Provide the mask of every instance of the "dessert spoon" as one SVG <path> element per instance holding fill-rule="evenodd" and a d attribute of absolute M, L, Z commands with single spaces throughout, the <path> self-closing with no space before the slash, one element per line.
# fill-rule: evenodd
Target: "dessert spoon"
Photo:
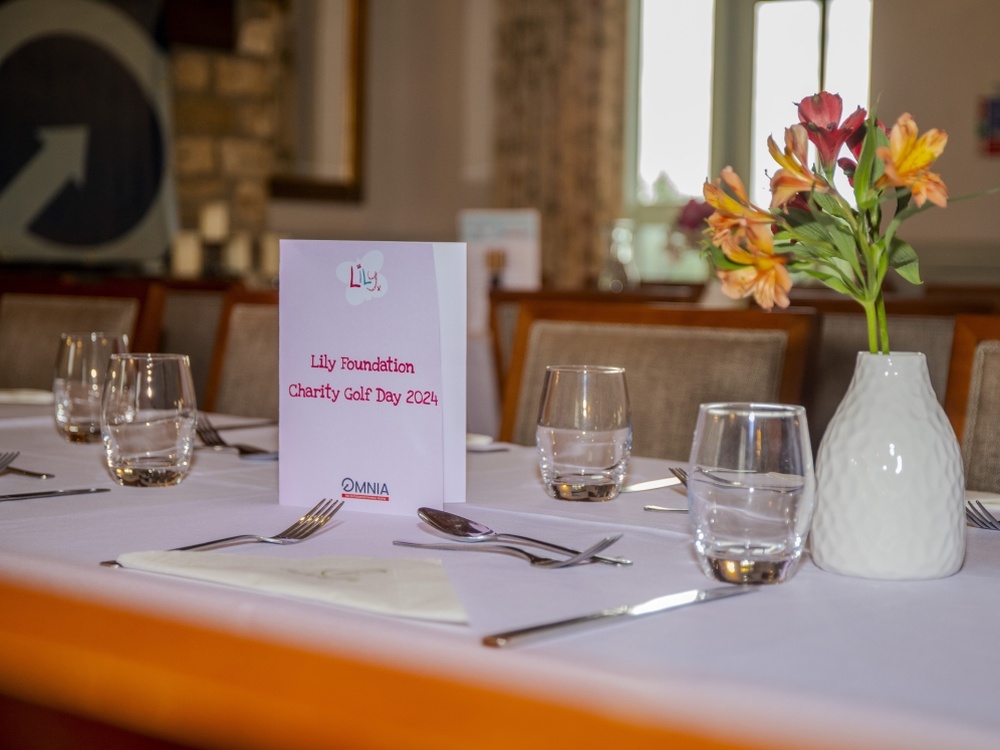
<path fill-rule="evenodd" d="M 421 506 L 418 510 L 418 516 L 433 528 L 445 534 L 466 542 L 511 541 L 534 546 L 571 555 L 579 554 L 579 551 L 556 544 L 519 535 L 497 532 L 486 526 L 447 511 Z M 631 561 L 624 558 L 599 555 L 594 555 L 593 560 L 615 565 L 631 565 Z"/>

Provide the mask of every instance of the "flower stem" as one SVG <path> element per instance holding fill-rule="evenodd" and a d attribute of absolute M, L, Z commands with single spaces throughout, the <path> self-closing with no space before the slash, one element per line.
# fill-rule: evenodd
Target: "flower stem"
<path fill-rule="evenodd" d="M 879 328 L 875 303 L 871 301 L 863 301 L 859 300 L 865 309 L 868 333 L 869 347 L 870 353 L 879 353 Z"/>
<path fill-rule="evenodd" d="M 881 343 L 881 353 L 886 354 L 890 354 L 888 326 L 883 293 L 880 288 L 875 304 L 876 317 L 878 321 L 879 335 Z"/>

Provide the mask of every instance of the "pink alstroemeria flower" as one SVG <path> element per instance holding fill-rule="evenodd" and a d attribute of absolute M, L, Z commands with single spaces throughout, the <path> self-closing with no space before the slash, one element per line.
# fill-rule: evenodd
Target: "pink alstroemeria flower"
<path fill-rule="evenodd" d="M 829 175 L 833 170 L 842 146 L 863 124 L 867 116 L 866 111 L 859 106 L 841 125 L 840 121 L 843 106 L 841 96 L 824 91 L 805 98 L 798 103 L 798 114 L 800 122 L 806 128 L 809 139 L 816 147 L 821 167 Z"/>

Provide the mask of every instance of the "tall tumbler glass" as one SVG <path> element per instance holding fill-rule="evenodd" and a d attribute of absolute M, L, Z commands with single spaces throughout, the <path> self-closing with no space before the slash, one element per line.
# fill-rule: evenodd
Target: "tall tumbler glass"
<path fill-rule="evenodd" d="M 565 500 L 604 501 L 614 499 L 619 493 L 627 468 L 631 450 L 632 432 L 630 409 L 624 368 L 578 365 L 574 366 L 550 366 L 546 370 L 536 436 L 543 482 L 549 496 Z"/>
<path fill-rule="evenodd" d="M 101 440 L 100 417 L 102 396 L 105 376 L 111 355 L 128 352 L 128 339 L 126 335 L 98 332 L 61 333 L 53 375 L 53 386 L 56 427 L 65 439 L 71 442 L 96 442 Z"/>
<path fill-rule="evenodd" d="M 194 387 L 188 357 L 183 354 L 134 354 L 113 355 L 109 363 L 102 402 L 101 427 L 109 472 L 119 484 L 127 486 L 169 486 L 180 482 L 189 474 L 194 442 L 197 413 Z"/>
<path fill-rule="evenodd" d="M 706 576 L 723 581 L 744 584 L 783 582 L 795 572 L 806 542 L 815 503 L 815 478 L 805 409 L 800 406 L 746 403 L 701 404 L 689 462 L 687 492 L 696 554 Z"/>

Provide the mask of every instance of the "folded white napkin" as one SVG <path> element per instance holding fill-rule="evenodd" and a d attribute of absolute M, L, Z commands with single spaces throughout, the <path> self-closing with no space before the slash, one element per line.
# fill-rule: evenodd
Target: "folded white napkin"
<path fill-rule="evenodd" d="M 23 388 L 25 389 L 0 389 L 0 404 L 41 405 L 45 405 L 52 404 L 54 400 L 53 392 L 44 390 Z"/>
<path fill-rule="evenodd" d="M 287 559 L 193 551 L 148 551 L 122 554 L 116 561 L 124 567 L 191 578 L 272 593 L 284 594 L 382 614 L 455 623 L 467 623 L 466 613 L 440 562 L 433 559 L 378 558 L 331 556 L 306 559 Z"/>
<path fill-rule="evenodd" d="M 479 453 L 505 451 L 509 449 L 507 445 L 495 442 L 492 436 L 469 433 L 466 437 L 466 444 L 467 452 L 472 453 Z"/>

